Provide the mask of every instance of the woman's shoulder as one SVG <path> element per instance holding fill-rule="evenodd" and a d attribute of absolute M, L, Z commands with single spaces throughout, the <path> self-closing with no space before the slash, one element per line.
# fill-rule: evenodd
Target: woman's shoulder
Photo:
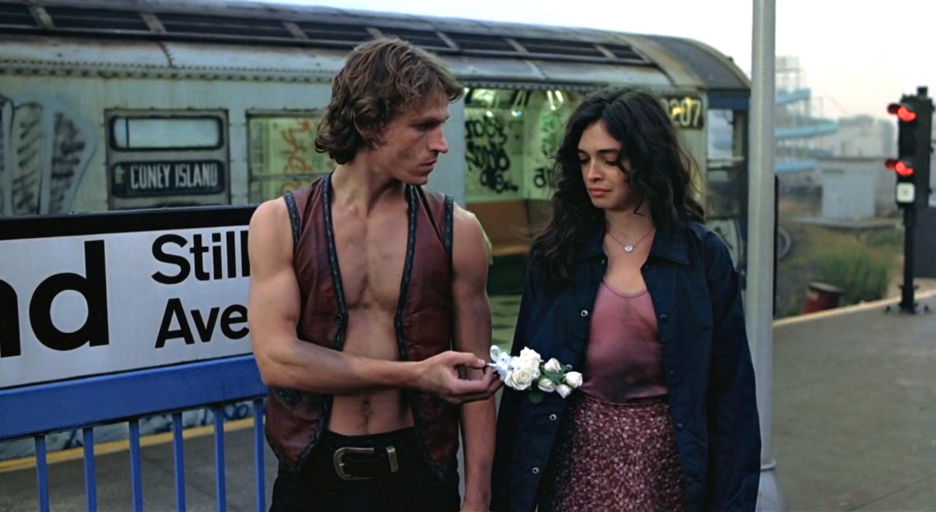
<path fill-rule="evenodd" d="M 685 231 L 695 246 L 699 248 L 703 258 L 707 265 L 716 264 L 726 261 L 731 262 L 730 250 L 726 242 L 721 235 L 703 223 L 695 221 L 689 221 L 685 223 Z"/>

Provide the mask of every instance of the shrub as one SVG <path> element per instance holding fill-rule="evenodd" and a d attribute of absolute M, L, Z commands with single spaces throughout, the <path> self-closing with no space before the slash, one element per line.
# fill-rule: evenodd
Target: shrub
<path fill-rule="evenodd" d="M 880 247 L 902 251 L 904 240 L 904 234 L 903 229 L 894 227 L 894 229 L 878 230 L 871 231 L 866 238 L 867 245 L 873 247 Z"/>
<path fill-rule="evenodd" d="M 887 255 L 869 248 L 858 246 L 848 248 L 837 248 L 821 252 L 817 258 L 817 269 L 813 279 L 838 286 L 844 289 L 841 305 L 855 304 L 862 301 L 877 300 L 883 298 L 888 285 L 889 271 L 892 265 L 891 260 Z"/>

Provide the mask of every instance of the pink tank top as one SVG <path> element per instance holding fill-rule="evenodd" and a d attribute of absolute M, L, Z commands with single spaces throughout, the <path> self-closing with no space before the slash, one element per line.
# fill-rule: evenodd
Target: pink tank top
<path fill-rule="evenodd" d="M 601 400 L 620 403 L 667 395 L 662 356 L 662 351 L 655 312 L 648 290 L 635 294 L 623 294 L 611 289 L 606 283 L 602 282 L 594 306 L 583 374 L 584 382 L 581 391 Z"/>

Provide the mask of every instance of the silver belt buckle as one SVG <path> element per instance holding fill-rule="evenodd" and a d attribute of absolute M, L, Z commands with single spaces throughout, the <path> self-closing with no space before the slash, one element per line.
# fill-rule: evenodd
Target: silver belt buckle
<path fill-rule="evenodd" d="M 335 451 L 333 458 L 335 470 L 339 477 L 347 481 L 367 480 L 373 477 L 359 477 L 347 474 L 344 470 L 344 464 L 343 457 L 347 454 L 358 454 L 373 455 L 375 452 L 374 448 L 366 448 L 342 447 Z"/>
<path fill-rule="evenodd" d="M 344 471 L 345 464 L 343 458 L 346 454 L 352 454 L 375 455 L 375 448 L 342 447 L 335 451 L 333 458 L 334 465 L 336 472 L 340 478 L 347 481 L 370 480 L 374 477 L 361 477 L 350 475 Z M 399 471 L 399 467 L 397 453 L 394 446 L 386 446 L 391 472 L 395 473 Z"/>

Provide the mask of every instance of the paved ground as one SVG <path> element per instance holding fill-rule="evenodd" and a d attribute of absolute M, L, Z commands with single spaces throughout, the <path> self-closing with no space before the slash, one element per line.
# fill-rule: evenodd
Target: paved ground
<path fill-rule="evenodd" d="M 775 327 L 773 453 L 777 461 L 779 477 L 793 510 L 816 511 L 839 510 L 936 511 L 936 328 L 936 314 L 909 316 L 883 312 L 883 306 Z M 226 449 L 228 508 L 233 511 L 254 510 L 252 433 L 250 429 L 227 433 Z M 188 510 L 215 510 L 212 437 L 206 436 L 186 441 Z M 171 444 L 143 448 L 144 499 L 147 510 L 175 510 Z M 130 510 L 129 457 L 125 452 L 98 457 L 97 468 L 99 510 Z M 50 466 L 52 510 L 84 510 L 83 471 L 80 459 Z M 36 510 L 34 469 L 0 473 L 0 511 Z M 510 342 L 519 301 L 517 297 L 494 298 L 494 337 L 502 346 Z M 269 495 L 275 471 L 273 456 L 267 451 L 266 488 Z M 936 310 L 936 298 L 924 301 Z"/>
<path fill-rule="evenodd" d="M 773 453 L 778 463 L 778 474 L 793 510 L 872 510 L 905 511 L 936 510 L 936 331 L 936 314 L 908 316 L 878 308 L 777 327 L 774 336 L 774 378 Z M 936 310 L 936 299 L 923 301 Z"/>

